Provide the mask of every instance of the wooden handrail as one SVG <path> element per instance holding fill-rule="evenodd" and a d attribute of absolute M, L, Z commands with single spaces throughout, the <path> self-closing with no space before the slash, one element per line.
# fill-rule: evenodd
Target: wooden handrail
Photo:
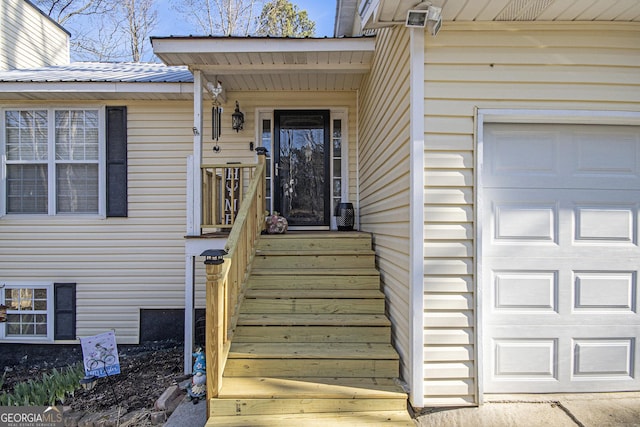
<path fill-rule="evenodd" d="M 264 227 L 265 209 L 265 155 L 259 155 L 259 162 L 256 167 L 251 181 L 236 217 L 225 247 L 226 253 L 223 263 L 206 265 L 207 274 L 206 297 L 206 349 L 207 399 L 218 397 L 222 384 L 222 376 L 239 314 L 239 308 L 243 298 L 252 260 L 255 255 L 255 245 Z"/>

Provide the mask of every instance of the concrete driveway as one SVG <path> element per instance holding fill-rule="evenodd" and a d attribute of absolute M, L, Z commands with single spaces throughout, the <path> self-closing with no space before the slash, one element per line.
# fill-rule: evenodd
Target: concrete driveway
<path fill-rule="evenodd" d="M 481 407 L 426 410 L 415 419 L 418 426 L 457 427 L 499 427 L 503 426 L 550 427 L 621 427 L 640 426 L 640 393 L 627 393 L 568 394 L 558 395 L 497 395 L 485 396 L 485 402 Z"/>

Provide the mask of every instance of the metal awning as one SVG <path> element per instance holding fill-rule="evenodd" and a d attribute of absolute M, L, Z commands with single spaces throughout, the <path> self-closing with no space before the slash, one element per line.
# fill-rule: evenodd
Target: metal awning
<path fill-rule="evenodd" d="M 212 36 L 200 37 L 173 37 L 151 37 L 154 53 L 167 65 L 187 65 L 192 71 L 199 70 L 203 72 L 206 80 L 213 82 L 222 81 L 225 90 L 268 91 L 282 91 L 286 90 L 299 91 L 341 91 L 358 89 L 363 75 L 369 71 L 374 53 L 375 41 L 374 37 L 338 38 L 288 38 L 216 37 Z"/>

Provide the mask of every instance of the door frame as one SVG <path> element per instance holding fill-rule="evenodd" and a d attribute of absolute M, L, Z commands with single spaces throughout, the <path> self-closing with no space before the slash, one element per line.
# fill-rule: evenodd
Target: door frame
<path fill-rule="evenodd" d="M 484 374 L 485 356 L 483 348 L 484 338 L 483 318 L 484 290 L 482 285 L 484 278 L 482 253 L 484 225 L 481 220 L 484 214 L 483 208 L 484 198 L 484 185 L 482 180 L 484 163 L 484 123 L 552 124 L 633 125 L 640 125 L 640 112 L 603 110 L 558 110 L 504 109 L 478 108 L 475 112 L 476 133 L 475 138 L 475 162 L 474 181 L 477 187 L 474 203 L 476 207 L 473 220 L 475 224 L 475 257 L 474 270 L 475 282 L 474 286 L 475 296 L 475 307 L 476 316 L 474 324 L 475 328 L 474 354 L 475 360 L 476 391 L 479 405 L 484 404 Z"/>
<path fill-rule="evenodd" d="M 267 154 L 267 166 L 273 178 L 273 150 L 275 126 L 274 111 L 308 111 L 329 110 L 330 143 L 329 164 L 330 169 L 329 176 L 331 180 L 338 179 L 334 175 L 334 163 L 336 159 L 333 154 L 334 128 L 335 121 L 339 120 L 341 124 L 341 147 L 340 168 L 341 172 L 340 179 L 340 195 L 334 194 L 334 188 L 331 181 L 329 185 L 330 196 L 330 226 L 315 226 L 313 230 L 337 230 L 336 218 L 332 215 L 335 205 L 334 199 L 339 198 L 343 201 L 350 201 L 351 196 L 349 190 L 350 166 L 350 147 L 349 140 L 350 128 L 348 107 L 319 106 L 313 104 L 307 107 L 284 106 L 261 108 L 255 108 L 255 136 L 256 146 L 262 146 L 262 120 L 270 120 L 271 134 L 271 150 Z M 265 208 L 270 212 L 273 210 L 273 203 Z M 304 227 L 290 227 L 290 229 L 304 229 Z M 353 202 L 357 202 L 358 197 L 355 193 Z M 356 230 L 358 227 L 358 222 L 356 217 Z M 273 202 L 273 192 L 270 198 Z"/>

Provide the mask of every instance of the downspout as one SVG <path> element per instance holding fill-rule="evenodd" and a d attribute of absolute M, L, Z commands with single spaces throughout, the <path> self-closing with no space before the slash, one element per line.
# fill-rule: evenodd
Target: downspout
<path fill-rule="evenodd" d="M 359 132 L 360 98 L 360 90 L 359 87 L 356 91 L 356 156 L 356 219 L 356 230 L 360 230 L 360 180 L 359 157 Z"/>
<path fill-rule="evenodd" d="M 413 407 L 420 408 L 424 407 L 424 232 L 424 142 L 425 127 L 424 120 L 424 86 L 425 30 L 420 28 L 411 28 L 410 33 L 410 209 L 410 309 L 410 334 L 411 338 L 410 347 L 411 362 L 410 371 L 410 400 Z"/>

